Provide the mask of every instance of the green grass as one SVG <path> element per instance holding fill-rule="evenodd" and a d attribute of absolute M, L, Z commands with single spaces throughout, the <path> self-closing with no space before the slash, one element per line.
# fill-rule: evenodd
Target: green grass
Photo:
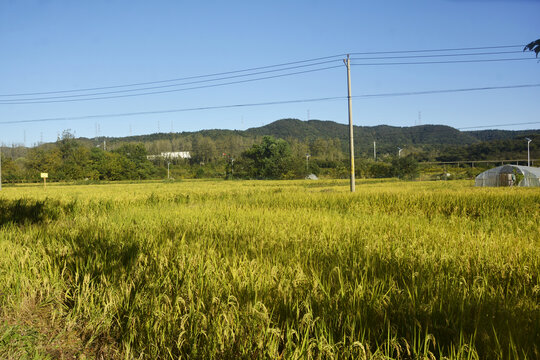
<path fill-rule="evenodd" d="M 429 358 L 472 359 L 481 358 L 540 359 L 540 190 L 475 188 L 470 181 L 438 182 L 358 181 L 356 194 L 349 194 L 347 181 L 195 181 L 74 186 L 68 185 L 7 187 L 0 194 L 0 254 L 0 308 L 7 340 L 0 341 L 0 354 L 33 352 L 44 358 L 70 356 L 93 358 L 143 359 L 270 358 L 297 359 L 312 358 L 419 359 Z M 19 341 L 22 329 L 32 330 Z M 42 310 L 29 312 L 27 304 Z"/>

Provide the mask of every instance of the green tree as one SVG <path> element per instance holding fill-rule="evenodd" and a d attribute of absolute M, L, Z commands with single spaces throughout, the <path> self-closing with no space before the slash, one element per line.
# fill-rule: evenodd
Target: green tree
<path fill-rule="evenodd" d="M 49 173 L 49 180 L 63 180 L 63 176 L 60 171 L 59 171 L 62 165 L 62 158 L 58 146 L 54 146 L 49 149 L 41 148 L 34 148 L 29 151 L 26 160 L 27 180 L 32 181 L 38 181 L 40 172 L 45 172 Z"/>
<path fill-rule="evenodd" d="M 295 162 L 292 156 L 291 148 L 285 140 L 281 139 L 276 139 L 270 136 L 264 136 L 260 144 L 255 144 L 249 149 L 242 153 L 240 162 L 237 166 L 241 169 L 240 174 L 253 178 L 279 179 L 293 177 L 297 176 Z"/>
<path fill-rule="evenodd" d="M 324 139 L 318 138 L 316 139 L 315 139 L 311 145 L 311 154 L 315 157 L 319 157 L 325 159 L 327 159 L 328 151 L 328 142 Z"/>
<path fill-rule="evenodd" d="M 129 179 L 147 179 L 153 174 L 155 169 L 152 164 L 147 158 L 147 153 L 144 144 L 140 143 L 127 143 L 114 150 L 114 153 L 121 155 L 120 159 L 113 159 L 117 162 L 119 162 L 123 173 L 123 177 Z"/>
<path fill-rule="evenodd" d="M 69 130 L 65 130 L 62 134 L 62 136 L 57 142 L 57 147 L 60 153 L 61 163 L 57 170 L 59 179 L 64 180 L 72 180 L 85 178 L 87 176 L 86 171 L 89 164 L 89 153 L 88 149 L 80 145 L 75 138 L 73 134 L 71 134 Z"/>
<path fill-rule="evenodd" d="M 214 141 L 209 137 L 197 135 L 193 142 L 193 160 L 196 162 L 209 162 L 213 160 L 218 157 L 218 153 Z"/>
<path fill-rule="evenodd" d="M 419 176 L 419 169 L 417 161 L 413 157 L 409 155 L 410 156 L 396 158 L 392 160 L 393 175 L 401 179 L 406 179 L 410 180 L 414 179 Z"/>
<path fill-rule="evenodd" d="M 4 155 L 0 153 L 1 161 L 1 178 L 2 182 L 15 182 L 17 178 L 17 168 L 15 162 L 11 159 L 7 157 L 3 156 Z"/>
<path fill-rule="evenodd" d="M 378 161 L 379 162 L 372 162 L 369 167 L 369 173 L 371 177 L 378 178 L 385 178 L 392 177 L 393 173 L 391 164 L 390 164 L 386 162 L 382 162 Z"/>
<path fill-rule="evenodd" d="M 525 46 L 523 51 L 533 51 L 537 54 L 536 55 L 537 58 L 540 52 L 540 39 L 537 39 L 537 40 L 530 43 Z"/>
<path fill-rule="evenodd" d="M 147 160 L 147 154 L 145 146 L 141 143 L 128 143 L 122 145 L 118 148 L 114 150 L 114 152 L 124 156 L 130 160 L 137 164 L 145 163 Z"/>
<path fill-rule="evenodd" d="M 118 180 L 136 178 L 136 174 L 134 172 L 134 167 L 133 163 L 121 155 L 113 152 L 105 152 L 99 149 L 99 151 L 93 151 L 92 153 L 93 165 L 99 179 L 102 180 Z"/>

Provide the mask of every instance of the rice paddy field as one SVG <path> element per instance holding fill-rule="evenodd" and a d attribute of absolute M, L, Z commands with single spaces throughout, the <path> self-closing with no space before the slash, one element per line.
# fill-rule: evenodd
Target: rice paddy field
<path fill-rule="evenodd" d="M 358 181 L 355 194 L 348 193 L 348 181 L 324 180 L 316 181 L 195 181 L 74 185 L 60 184 L 4 187 L 0 193 L 0 359 L 536 359 L 540 359 L 540 189 L 515 188 L 475 188 L 471 181 L 426 182 Z"/>

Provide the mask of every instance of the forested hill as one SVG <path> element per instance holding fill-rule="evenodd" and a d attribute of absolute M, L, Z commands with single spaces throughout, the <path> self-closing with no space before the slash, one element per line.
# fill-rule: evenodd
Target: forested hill
<path fill-rule="evenodd" d="M 201 158 L 213 158 L 224 153 L 237 156 L 266 135 L 284 139 L 291 143 L 304 144 L 304 150 L 297 146 L 299 152 L 307 151 L 313 154 L 319 152 L 327 153 L 336 151 L 344 154 L 348 153 L 348 140 L 349 132 L 348 125 L 329 121 L 315 120 L 303 121 L 296 119 L 281 119 L 261 127 L 251 128 L 244 130 L 224 130 L 220 129 L 202 130 L 196 132 L 162 133 L 124 137 L 78 138 L 78 142 L 90 148 L 106 144 L 106 150 L 114 150 L 127 143 L 143 143 L 149 155 L 169 151 L 189 151 L 202 154 Z M 520 154 L 524 151 L 523 141 L 525 137 L 537 138 L 540 134 L 540 130 L 513 131 L 499 130 L 464 131 L 442 125 L 424 125 L 409 127 L 398 127 L 385 125 L 372 126 L 354 126 L 355 152 L 361 156 L 370 157 L 373 153 L 373 144 L 375 140 L 378 155 L 395 154 L 398 147 L 405 149 L 405 153 L 425 154 L 418 159 L 434 159 L 444 154 L 447 161 L 449 153 L 457 155 L 450 157 L 458 159 L 467 157 L 476 158 L 478 147 L 482 147 L 484 156 L 490 156 L 496 153 L 502 156 L 503 151 L 508 157 L 518 147 Z M 28 148 L 11 146 L 11 148 L 4 148 L 3 153 L 14 159 L 25 156 Z M 54 144 L 43 144 L 37 148 L 47 149 Z M 530 145 L 537 147 L 537 143 Z"/>
<path fill-rule="evenodd" d="M 374 140 L 378 143 L 398 146 L 411 145 L 433 145 L 437 144 L 456 145 L 472 144 L 478 141 L 476 137 L 460 131 L 451 127 L 442 125 L 425 125 L 410 127 L 397 127 L 384 125 L 370 127 L 354 126 L 355 142 L 362 147 L 371 147 Z M 280 138 L 296 138 L 300 140 L 321 138 L 325 139 L 332 138 L 337 138 L 348 141 L 349 131 L 348 125 L 336 123 L 337 122 L 315 120 L 303 121 L 295 119 L 282 119 L 261 127 L 248 129 L 246 133 L 252 135 L 271 135 Z"/>
<path fill-rule="evenodd" d="M 224 143 L 237 143 L 239 148 L 244 148 L 264 135 L 269 135 L 279 138 L 304 142 L 312 142 L 316 140 L 339 140 L 341 150 L 347 152 L 347 147 L 349 130 L 347 125 L 329 121 L 315 120 L 303 121 L 296 119 L 281 119 L 261 127 L 252 128 L 245 130 L 224 130 L 216 129 L 193 132 L 171 133 L 159 133 L 146 135 L 106 139 L 112 147 L 127 142 L 142 142 L 146 144 L 149 153 L 159 153 L 159 151 L 168 151 L 195 150 L 193 146 L 197 139 L 207 139 L 217 142 L 217 146 Z M 409 127 L 399 127 L 384 125 L 370 127 L 366 126 L 355 126 L 355 148 L 358 153 L 367 155 L 373 151 L 373 142 L 377 142 L 377 150 L 381 153 L 393 153 L 397 147 L 406 147 L 410 149 L 423 150 L 437 149 L 448 146 L 461 147 L 467 145 L 472 145 L 487 141 L 507 140 L 540 133 L 540 130 L 518 131 L 493 130 L 471 131 L 464 132 L 448 126 L 440 125 L 424 125 Z M 167 142 L 173 145 L 169 148 L 160 145 L 156 146 L 149 144 L 159 144 Z M 227 145 L 223 152 L 231 151 Z"/>
<path fill-rule="evenodd" d="M 480 141 L 505 140 L 540 132 L 540 130 L 526 130 L 518 131 L 496 130 L 460 131 L 449 126 L 441 125 L 422 125 L 410 127 L 399 127 L 384 125 L 376 126 L 354 126 L 355 142 L 362 147 L 367 146 L 371 147 L 374 141 L 382 145 L 386 144 L 394 146 L 414 145 L 418 146 L 427 145 L 470 145 Z M 312 120 L 306 121 L 295 119 L 281 119 L 260 127 L 250 128 L 246 130 L 224 130 L 218 129 L 176 133 L 158 133 L 146 135 L 117 138 L 109 138 L 110 141 L 148 142 L 159 140 L 167 140 L 178 137 L 189 137 L 200 135 L 214 140 L 226 138 L 232 136 L 239 136 L 247 138 L 254 138 L 267 135 L 285 139 L 296 139 L 302 141 L 320 139 L 339 139 L 348 142 L 348 125 L 337 123 L 333 121 Z"/>
<path fill-rule="evenodd" d="M 540 133 L 540 130 L 521 130 L 515 131 L 503 130 L 489 129 L 491 130 L 486 130 L 472 131 L 464 132 L 481 141 L 490 141 L 509 140 L 514 139 L 520 137 L 524 137 Z"/>

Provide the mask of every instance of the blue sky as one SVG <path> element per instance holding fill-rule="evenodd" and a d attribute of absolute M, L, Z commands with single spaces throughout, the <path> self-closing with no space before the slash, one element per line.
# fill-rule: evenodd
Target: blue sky
<path fill-rule="evenodd" d="M 517 52 L 464 57 L 353 60 L 354 63 L 441 61 L 460 59 L 534 58 L 534 54 L 519 52 L 524 44 L 540 38 L 540 0 L 322 1 L 158 1 L 111 0 L 107 1 L 1 0 L 0 8 L 0 143 L 32 145 L 40 141 L 54 141 L 63 130 L 70 129 L 78 136 L 122 136 L 174 131 L 192 131 L 211 128 L 242 129 L 258 126 L 286 117 L 347 122 L 346 69 L 339 57 L 331 58 L 334 62 L 287 71 L 292 72 L 332 66 L 336 68 L 251 82 L 142 96 L 96 100 L 27 104 L 6 104 L 7 100 L 62 96 L 82 93 L 4 96 L 40 92 L 49 92 L 150 82 L 253 68 L 348 53 L 396 51 L 392 56 L 471 53 L 467 51 L 428 53 L 404 53 L 399 51 L 517 45 L 521 47 L 484 50 L 479 52 Z M 534 124 L 500 127 L 506 129 L 540 128 L 538 109 L 540 87 L 376 98 L 354 98 L 353 116 L 355 125 L 375 125 L 414 126 L 421 119 L 421 124 L 444 124 L 458 128 L 499 124 L 538 122 Z M 540 62 L 531 59 L 521 61 L 377 66 L 352 66 L 352 95 L 379 94 L 531 84 L 540 84 Z M 141 112 L 318 98 L 344 97 L 338 100 L 131 116 L 70 119 L 92 115 Z M 48 118 L 63 118 L 59 121 L 7 123 Z M 102 91 L 126 90 L 130 88 L 116 88 Z M 261 77 L 280 73 L 265 73 Z"/>

